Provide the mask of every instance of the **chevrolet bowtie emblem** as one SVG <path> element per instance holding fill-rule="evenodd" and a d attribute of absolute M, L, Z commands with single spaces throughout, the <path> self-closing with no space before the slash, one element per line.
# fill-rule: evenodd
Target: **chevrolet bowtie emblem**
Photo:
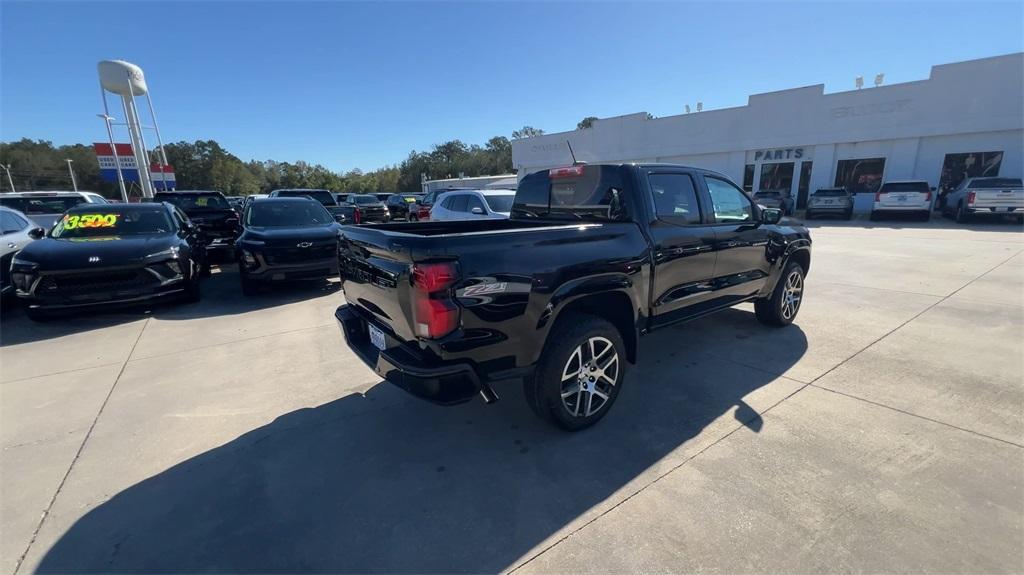
<path fill-rule="evenodd" d="M 302 242 L 297 244 L 297 247 L 302 248 L 307 248 L 312 246 L 312 242 Z"/>

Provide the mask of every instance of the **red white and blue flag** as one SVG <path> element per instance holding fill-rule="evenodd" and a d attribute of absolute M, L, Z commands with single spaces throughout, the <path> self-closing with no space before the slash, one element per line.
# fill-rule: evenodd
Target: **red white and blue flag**
<path fill-rule="evenodd" d="M 93 143 L 103 180 L 113 182 L 118 180 L 117 172 L 118 162 L 120 163 L 121 173 L 125 181 L 132 182 L 139 182 L 139 168 L 135 158 L 131 144 L 123 143 L 115 144 L 113 149 L 109 143 Z M 175 174 L 171 166 L 154 163 L 149 167 L 151 180 L 155 189 L 160 190 L 175 188 Z M 115 159 L 114 152 L 116 148 L 117 158 Z"/>

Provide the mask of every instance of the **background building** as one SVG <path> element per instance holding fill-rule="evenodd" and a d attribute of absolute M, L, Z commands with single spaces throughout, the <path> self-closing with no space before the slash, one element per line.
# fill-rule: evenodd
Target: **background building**
<path fill-rule="evenodd" d="M 1021 176 L 1024 151 L 1024 53 L 933 66 L 929 79 L 829 94 L 819 85 L 749 96 L 748 105 L 652 119 L 644 112 L 594 121 L 591 128 L 512 141 L 513 164 L 521 175 L 572 162 L 565 142 L 570 141 L 578 160 L 589 162 L 664 162 L 685 164 L 723 172 L 752 193 L 760 189 L 787 189 L 803 208 L 809 190 L 840 185 L 857 192 L 856 210 L 869 211 L 874 192 L 883 180 L 922 179 L 939 188 L 952 188 L 967 176 L 986 175 Z"/>
<path fill-rule="evenodd" d="M 515 189 L 517 184 L 517 174 L 504 174 L 502 175 L 455 178 L 432 180 L 425 180 L 422 184 L 422 189 L 423 193 L 428 193 L 431 191 L 455 188 L 490 189 Z"/>

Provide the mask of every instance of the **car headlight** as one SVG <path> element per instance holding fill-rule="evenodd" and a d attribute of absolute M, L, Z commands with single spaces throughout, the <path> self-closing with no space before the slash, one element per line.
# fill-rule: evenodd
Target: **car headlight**
<path fill-rule="evenodd" d="M 152 259 L 171 258 L 176 259 L 179 255 L 179 248 L 176 246 L 169 248 L 146 256 L 146 259 Z"/>

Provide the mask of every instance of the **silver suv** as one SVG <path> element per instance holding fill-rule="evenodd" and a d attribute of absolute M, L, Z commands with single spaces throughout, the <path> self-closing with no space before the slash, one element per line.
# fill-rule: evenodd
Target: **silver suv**
<path fill-rule="evenodd" d="M 852 194 L 844 188 L 825 188 L 816 190 L 808 199 L 806 208 L 805 219 L 812 219 L 817 216 L 825 215 L 840 216 L 847 220 L 851 219 L 853 211 L 853 201 Z"/>

